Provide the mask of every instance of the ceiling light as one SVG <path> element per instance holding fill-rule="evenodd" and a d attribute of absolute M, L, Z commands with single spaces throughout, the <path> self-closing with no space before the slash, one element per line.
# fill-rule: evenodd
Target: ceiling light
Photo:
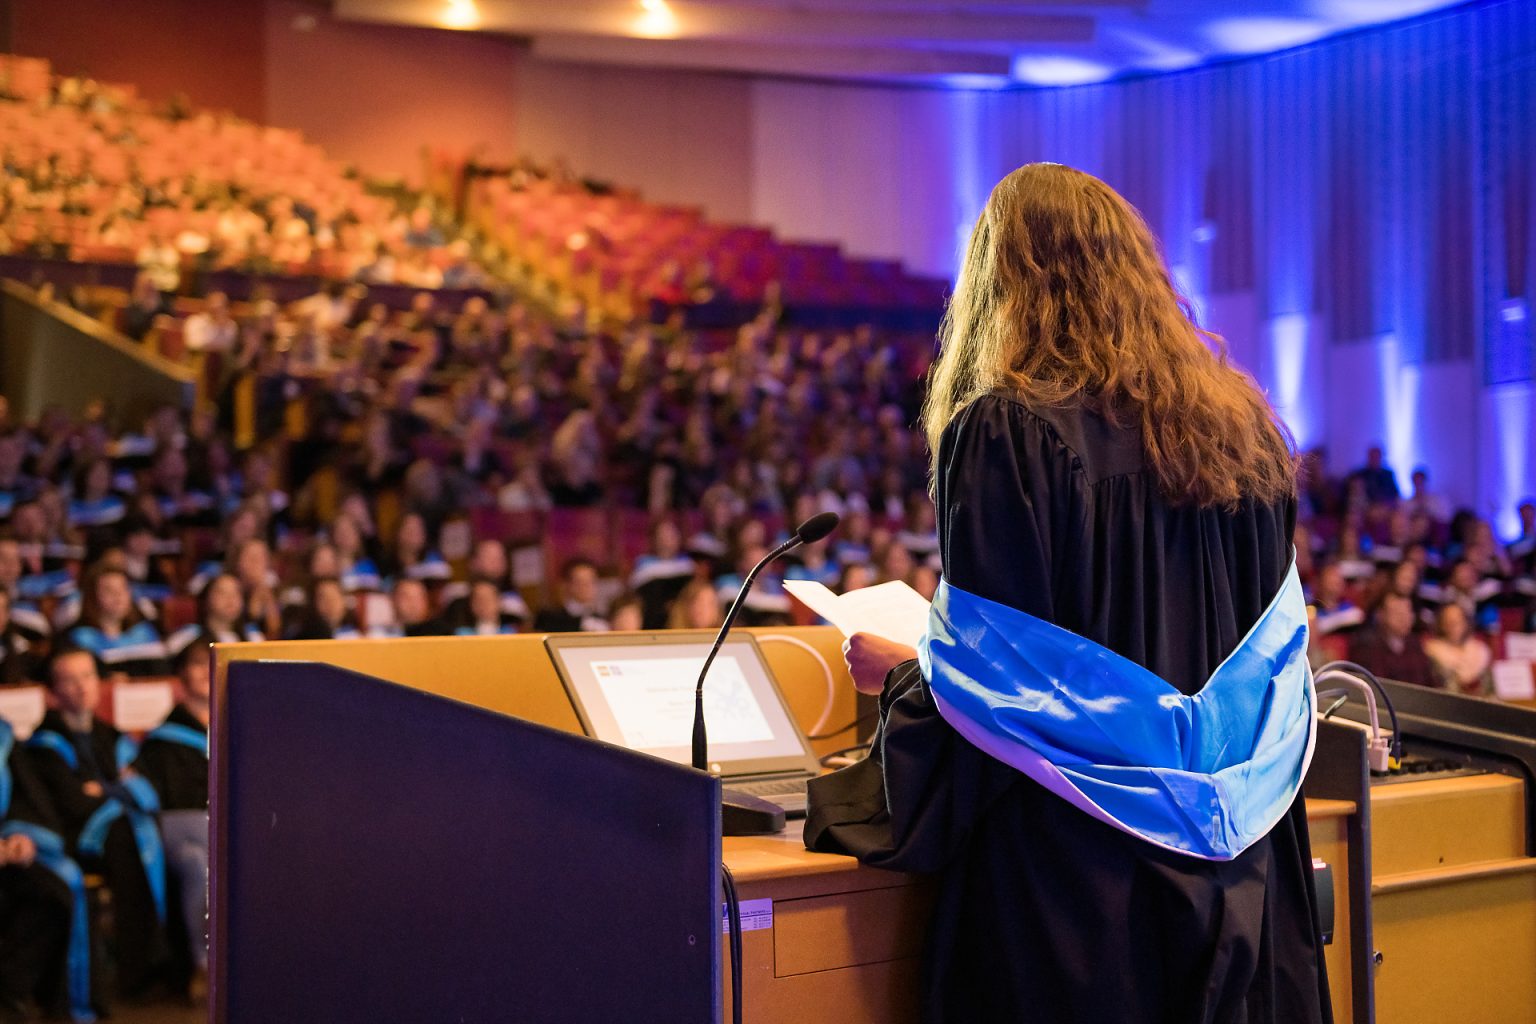
<path fill-rule="evenodd" d="M 1326 22 L 1307 19 L 1260 17 L 1231 17 L 1211 22 L 1206 28 L 1207 37 L 1222 50 L 1229 53 L 1252 54 L 1272 52 L 1310 43 L 1329 33 L 1331 26 Z"/>
<path fill-rule="evenodd" d="M 1045 55 L 1020 55 L 1013 60 L 1013 77 L 1018 80 L 1041 86 L 1065 86 L 1086 84 L 1103 81 L 1112 76 L 1114 70 L 1106 65 L 1074 57 Z"/>
<path fill-rule="evenodd" d="M 445 0 L 444 8 L 439 18 L 439 24 L 445 28 L 459 30 L 473 30 L 481 25 L 481 15 L 475 0 Z"/>
<path fill-rule="evenodd" d="M 634 33 L 639 36 L 649 38 L 673 38 L 679 34 L 677 17 L 666 0 L 638 0 L 642 12 L 635 22 Z"/>

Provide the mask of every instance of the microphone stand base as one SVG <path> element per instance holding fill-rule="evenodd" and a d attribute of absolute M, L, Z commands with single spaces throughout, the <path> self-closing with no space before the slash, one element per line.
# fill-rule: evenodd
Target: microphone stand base
<path fill-rule="evenodd" d="M 725 787 L 722 791 L 722 836 L 743 836 L 777 834 L 785 829 L 785 812 L 779 805 L 757 796 Z"/>

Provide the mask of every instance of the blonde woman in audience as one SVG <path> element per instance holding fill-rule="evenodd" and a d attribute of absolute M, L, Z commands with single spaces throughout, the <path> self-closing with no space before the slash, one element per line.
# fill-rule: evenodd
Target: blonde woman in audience
<path fill-rule="evenodd" d="M 1483 697 L 1491 692 L 1491 670 L 1492 654 L 1488 645 L 1472 629 L 1471 621 L 1461 605 L 1453 602 L 1442 605 L 1436 618 L 1434 635 L 1425 639 L 1423 646 L 1443 687 L 1454 692 Z"/>
<path fill-rule="evenodd" d="M 673 603 L 667 624 L 668 629 L 718 629 L 723 621 L 723 609 L 713 584 L 707 579 L 695 579 L 685 586 Z"/>

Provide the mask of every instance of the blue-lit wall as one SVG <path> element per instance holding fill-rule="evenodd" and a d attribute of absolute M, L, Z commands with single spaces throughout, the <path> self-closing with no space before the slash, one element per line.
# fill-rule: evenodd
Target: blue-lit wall
<path fill-rule="evenodd" d="M 994 181 L 1022 162 L 1066 162 L 1101 176 L 1134 201 L 1163 240 L 1169 263 L 1210 326 L 1226 336 L 1235 356 L 1260 379 L 1304 446 L 1326 444 L 1336 470 L 1347 468 L 1379 441 L 1404 481 L 1415 464 L 1429 464 L 1439 488 L 1512 530 L 1514 503 L 1536 491 L 1536 366 L 1528 305 L 1536 292 L 1536 0 L 1505 0 L 1345 37 L 1275 56 L 1148 79 L 1053 90 L 963 91 L 881 89 L 764 82 L 754 86 L 754 213 L 790 234 L 843 241 L 853 251 L 901 258 L 933 272 L 952 273 L 961 243 Z"/>

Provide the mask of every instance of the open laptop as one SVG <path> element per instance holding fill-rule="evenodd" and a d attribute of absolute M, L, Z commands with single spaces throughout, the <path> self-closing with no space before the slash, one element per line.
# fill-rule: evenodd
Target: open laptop
<path fill-rule="evenodd" d="M 569 634 L 547 637 L 545 644 L 587 735 L 682 764 L 690 764 L 695 682 L 714 637 L 709 633 L 670 631 L 645 634 Z M 804 817 L 808 780 L 818 774 L 819 761 L 789 709 L 754 636 L 735 632 L 728 636 L 709 672 L 704 703 L 709 740 L 710 770 L 732 788 L 766 798 L 783 808 L 787 817 Z"/>

